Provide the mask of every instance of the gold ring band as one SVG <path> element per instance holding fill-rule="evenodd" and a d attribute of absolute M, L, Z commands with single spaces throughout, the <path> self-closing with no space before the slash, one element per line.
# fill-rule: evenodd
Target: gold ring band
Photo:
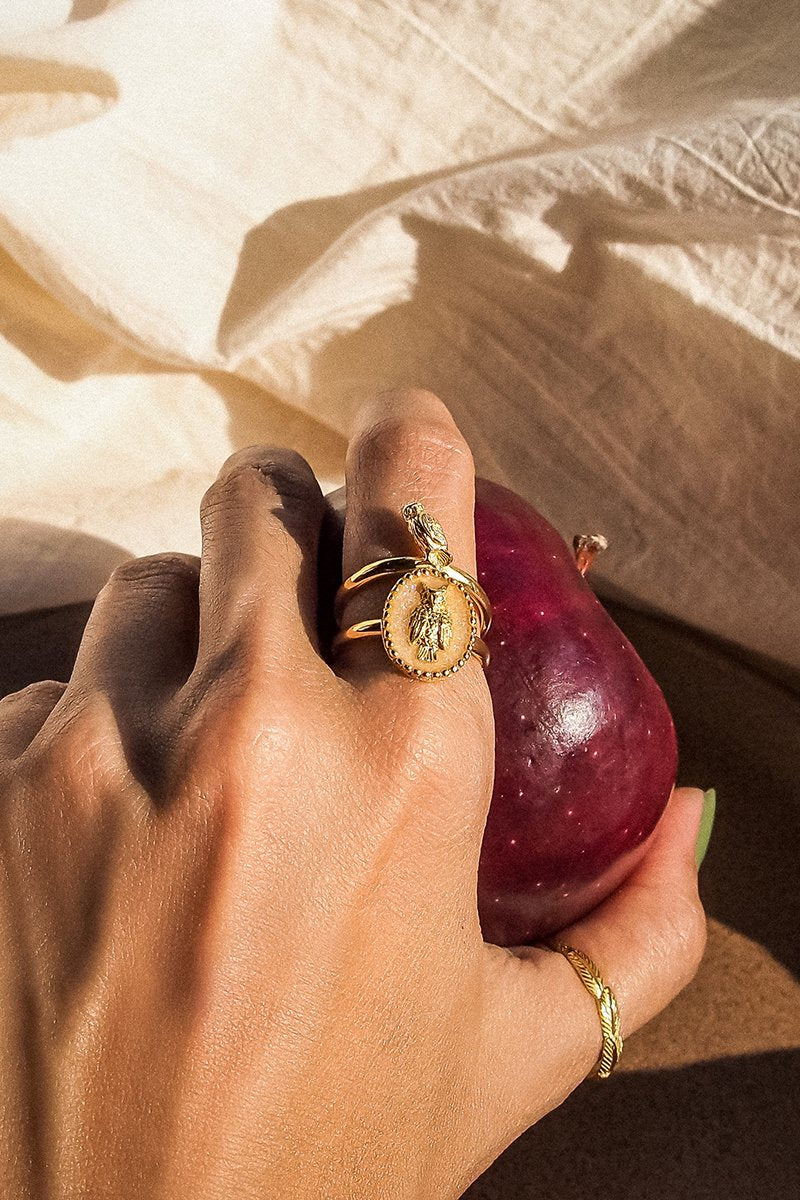
<path fill-rule="evenodd" d="M 471 575 L 454 566 L 446 535 L 437 519 L 417 500 L 402 507 L 402 515 L 414 540 L 425 557 L 393 556 L 367 564 L 350 575 L 338 588 L 335 599 L 335 610 L 338 620 L 345 596 L 372 581 L 391 575 L 397 576 L 385 598 L 381 617 L 357 622 L 337 633 L 330 648 L 334 651 L 350 641 L 365 637 L 380 636 L 388 657 L 399 670 L 416 680 L 437 680 L 453 675 L 475 654 L 485 667 L 489 660 L 489 651 L 482 637 L 491 623 L 491 605 L 485 592 Z"/>
<path fill-rule="evenodd" d="M 349 641 L 370 637 L 381 637 L 383 633 L 381 618 L 370 618 L 355 623 L 335 635 L 331 647 L 334 651 Z M 488 665 L 490 658 L 490 652 L 488 647 L 481 637 L 476 637 L 473 643 L 471 652 L 480 660 L 484 668 Z"/>
<path fill-rule="evenodd" d="M 351 574 L 339 587 L 334 598 L 334 613 L 338 621 L 347 597 L 360 588 L 373 581 L 393 575 L 402 575 L 418 566 L 422 560 L 408 556 L 393 556 L 371 562 Z M 485 591 L 474 577 L 451 564 L 438 566 L 440 573 L 465 587 L 470 592 L 482 619 L 482 633 L 488 632 L 492 619 L 491 603 Z"/>
<path fill-rule="evenodd" d="M 618 1063 L 622 1053 L 623 1045 L 617 1001 L 613 991 L 603 980 L 598 967 L 590 958 L 577 949 L 559 941 L 543 943 L 546 948 L 560 953 L 566 957 L 588 991 L 595 1001 L 602 1032 L 602 1046 L 600 1056 L 595 1067 L 595 1074 L 600 1078 L 608 1078 Z"/>

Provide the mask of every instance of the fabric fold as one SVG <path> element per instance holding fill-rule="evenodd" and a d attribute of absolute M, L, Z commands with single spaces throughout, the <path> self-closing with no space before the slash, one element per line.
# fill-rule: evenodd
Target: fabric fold
<path fill-rule="evenodd" d="M 792 535 L 800 469 L 788 449 L 797 440 L 800 89 L 793 55 L 800 17 L 787 0 L 763 14 L 755 3 L 621 2 L 599 10 L 584 0 L 548 5 L 346 0 L 342 4 L 134 0 L 78 6 L 35 27 L 7 0 L 0 10 L 0 381 L 0 510 L 8 520 L 0 611 L 84 599 L 96 588 L 96 553 L 54 580 L 29 571 L 19 522 L 46 527 L 45 540 L 75 533 L 134 552 L 196 548 L 198 498 L 227 452 L 247 441 L 287 441 L 306 453 L 327 488 L 340 483 L 346 437 L 356 406 L 372 392 L 398 384 L 431 387 L 449 404 L 473 447 L 478 469 L 528 496 L 569 539 L 577 528 L 601 527 L 613 543 L 597 579 L 642 606 L 656 609 L 786 665 L 800 667 L 796 592 L 800 554 Z"/>

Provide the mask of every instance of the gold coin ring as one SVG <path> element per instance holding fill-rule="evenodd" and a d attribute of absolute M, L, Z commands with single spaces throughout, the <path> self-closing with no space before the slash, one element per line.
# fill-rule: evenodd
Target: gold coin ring
<path fill-rule="evenodd" d="M 417 680 L 432 680 L 446 678 L 458 671 L 474 653 L 485 666 L 488 661 L 488 649 L 481 637 L 491 623 L 491 606 L 485 592 L 472 576 L 453 566 L 447 538 L 438 520 L 417 500 L 403 506 L 402 513 L 411 534 L 425 557 L 394 556 L 368 564 L 350 575 L 337 590 L 334 609 L 340 614 L 343 601 L 348 594 L 374 580 L 390 575 L 398 575 L 385 598 L 381 618 L 358 622 L 339 632 L 333 640 L 332 649 L 336 650 L 346 642 L 363 637 L 380 636 L 388 658 L 405 674 Z"/>
<path fill-rule="evenodd" d="M 353 593 L 373 581 L 393 575 L 403 575 L 412 570 L 426 560 L 405 556 L 394 556 L 371 562 L 351 574 L 338 588 L 334 600 L 334 613 L 338 622 L 346 600 Z M 442 575 L 466 588 L 479 611 L 482 623 L 482 634 L 490 629 L 492 618 L 491 604 L 485 591 L 474 577 L 449 564 L 437 567 Z"/>
<path fill-rule="evenodd" d="M 346 629 L 336 634 L 332 643 L 332 650 L 336 650 L 349 641 L 363 638 L 382 637 L 382 623 L 380 618 L 371 618 L 353 624 Z M 481 637 L 476 637 L 472 645 L 471 652 L 481 663 L 484 669 L 488 666 L 491 655 L 488 647 Z"/>

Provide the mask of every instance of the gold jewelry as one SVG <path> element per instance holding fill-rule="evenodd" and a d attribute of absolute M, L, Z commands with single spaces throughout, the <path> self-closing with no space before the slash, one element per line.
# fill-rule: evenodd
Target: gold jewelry
<path fill-rule="evenodd" d="M 371 562 L 351 574 L 339 587 L 334 598 L 334 613 L 338 620 L 346 600 L 353 592 L 378 579 L 394 575 L 402 575 L 418 566 L 421 560 L 410 556 L 393 556 Z M 488 632 L 492 619 L 491 604 L 485 591 L 475 578 L 466 572 L 449 564 L 438 568 L 442 574 L 466 587 L 478 609 L 482 620 L 482 633 Z"/>
<path fill-rule="evenodd" d="M 617 1001 L 610 987 L 605 984 L 595 963 L 580 951 L 559 941 L 545 943 L 547 948 L 561 953 L 566 957 L 595 1001 L 600 1021 L 603 1039 L 601 1053 L 595 1069 L 598 1078 L 607 1078 L 618 1063 L 622 1052 L 623 1046 Z"/>
<path fill-rule="evenodd" d="M 382 635 L 381 618 L 371 618 L 356 623 L 337 633 L 332 643 L 332 649 L 337 649 L 346 641 Z M 485 669 L 490 660 L 490 652 L 488 647 L 481 637 L 476 637 L 472 647 L 472 652 L 482 663 Z"/>
<path fill-rule="evenodd" d="M 489 656 L 488 649 L 480 637 L 491 621 L 491 605 L 484 591 L 473 577 L 452 566 L 452 557 L 441 524 L 416 501 L 403 506 L 402 512 L 411 533 L 424 554 L 425 558 L 393 557 L 368 564 L 352 574 L 338 589 L 336 603 L 339 610 L 345 595 L 375 579 L 399 573 L 385 600 L 381 617 L 359 622 L 339 632 L 333 640 L 332 649 L 337 649 L 350 640 L 380 635 L 388 656 L 399 669 L 413 678 L 423 680 L 444 678 L 458 671 L 474 652 L 485 667 Z"/>

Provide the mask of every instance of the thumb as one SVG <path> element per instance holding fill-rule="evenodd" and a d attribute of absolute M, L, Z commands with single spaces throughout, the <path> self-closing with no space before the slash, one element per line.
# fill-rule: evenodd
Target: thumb
<path fill-rule="evenodd" d="M 589 915 L 560 932 L 557 939 L 581 951 L 595 963 L 617 998 L 622 1036 L 627 1037 L 661 1011 L 695 975 L 706 945 L 706 918 L 698 894 L 695 849 L 703 808 L 703 792 L 692 787 L 674 790 L 643 860 L 621 886 Z M 486 945 L 486 1026 L 483 1041 L 487 1053 L 485 1088 L 497 1095 L 512 1139 L 563 1100 L 592 1069 L 601 1054 L 602 1034 L 595 1002 L 564 955 L 539 946 L 502 948 Z"/>

